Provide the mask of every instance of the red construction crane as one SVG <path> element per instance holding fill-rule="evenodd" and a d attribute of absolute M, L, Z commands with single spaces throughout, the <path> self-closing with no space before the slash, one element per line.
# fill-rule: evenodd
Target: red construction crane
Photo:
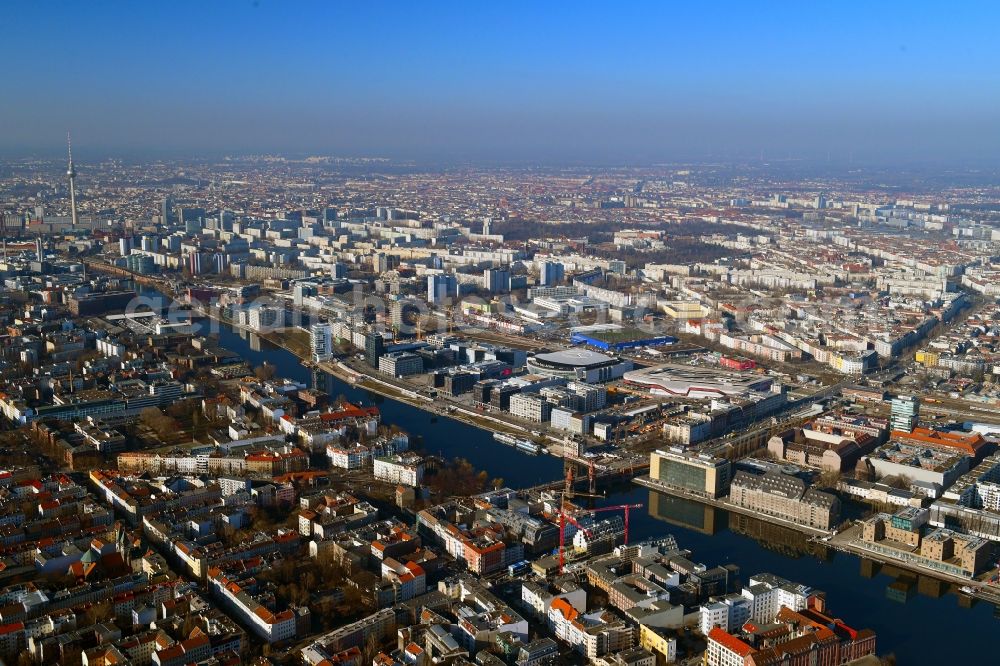
<path fill-rule="evenodd" d="M 604 497 L 597 493 L 597 474 L 595 462 L 591 460 L 582 460 L 568 456 L 564 456 L 564 485 L 563 496 L 569 498 L 577 496 Z M 587 468 L 588 487 L 589 493 L 579 492 L 575 490 L 577 468 L 579 464 Z"/>
<path fill-rule="evenodd" d="M 560 519 L 559 526 L 559 565 L 558 572 L 562 575 L 565 561 L 564 545 L 565 541 L 565 529 L 567 521 L 589 537 L 593 534 L 589 530 L 583 526 L 570 514 L 560 507 L 559 512 Z"/>
<path fill-rule="evenodd" d="M 559 526 L 559 574 L 563 573 L 565 558 L 565 528 L 567 522 L 573 525 L 579 530 L 583 532 L 588 538 L 592 538 L 593 534 L 589 529 L 582 526 L 573 515 L 561 508 L 560 507 L 559 512 L 560 519 Z M 629 511 L 632 509 L 638 509 L 643 508 L 644 504 L 629 504 L 627 505 L 616 505 L 583 510 L 579 513 L 593 513 L 616 510 L 623 510 L 625 515 L 624 522 L 624 544 L 627 545 L 629 537 Z"/>
<path fill-rule="evenodd" d="M 640 509 L 644 507 L 644 505 L 640 503 L 638 504 L 617 505 L 588 509 L 587 512 L 593 513 L 616 510 L 624 510 L 624 545 L 628 545 L 629 537 L 629 513 L 631 509 Z"/>
<path fill-rule="evenodd" d="M 564 483 L 563 498 L 572 497 L 574 493 L 575 475 L 575 465 L 571 464 L 568 460 L 564 460 L 564 464 L 565 478 Z"/>

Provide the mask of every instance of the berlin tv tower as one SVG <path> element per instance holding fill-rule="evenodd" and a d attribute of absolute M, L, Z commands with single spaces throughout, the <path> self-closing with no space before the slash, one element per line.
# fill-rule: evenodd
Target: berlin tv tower
<path fill-rule="evenodd" d="M 72 228 L 76 228 L 78 219 L 77 214 L 77 210 L 75 198 L 75 181 L 76 173 L 72 156 L 71 140 L 70 133 L 67 131 L 68 158 L 69 157 L 67 173 L 69 181 L 69 187 L 71 206 L 71 222 Z"/>

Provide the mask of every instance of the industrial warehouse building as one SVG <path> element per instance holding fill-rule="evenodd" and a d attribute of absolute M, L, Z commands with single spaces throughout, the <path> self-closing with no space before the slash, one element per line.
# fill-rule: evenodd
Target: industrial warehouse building
<path fill-rule="evenodd" d="M 667 335 L 650 335 L 643 331 L 633 328 L 627 328 L 613 324 L 602 324 L 593 326 L 575 327 L 572 331 L 570 339 L 571 344 L 584 344 L 605 351 L 616 352 L 620 353 L 630 349 L 638 349 L 646 347 L 671 345 L 677 342 L 677 338 Z"/>
<path fill-rule="evenodd" d="M 734 477 L 730 489 L 730 502 L 737 506 L 752 510 L 758 513 L 779 518 L 818 529 L 828 530 L 834 528 L 839 519 L 840 509 L 840 500 L 834 495 L 810 488 L 803 480 L 795 476 L 778 472 L 770 472 L 760 475 L 740 470 Z"/>

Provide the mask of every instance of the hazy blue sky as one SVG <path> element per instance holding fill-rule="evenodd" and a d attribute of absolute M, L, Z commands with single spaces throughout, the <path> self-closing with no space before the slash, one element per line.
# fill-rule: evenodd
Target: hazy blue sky
<path fill-rule="evenodd" d="M 862 2 L 492 2 L 312 2 L 261 0 L 254 2 L 4 1 L 0 5 L 3 46 L 0 152 L 10 153 L 59 151 L 69 128 L 82 154 L 280 152 L 531 161 L 649 161 L 730 156 L 798 157 L 881 162 L 991 160 L 1000 153 L 1000 3 Z"/>

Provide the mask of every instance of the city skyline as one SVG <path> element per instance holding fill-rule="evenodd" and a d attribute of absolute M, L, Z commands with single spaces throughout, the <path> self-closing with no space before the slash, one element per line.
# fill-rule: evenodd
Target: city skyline
<path fill-rule="evenodd" d="M 636 3 L 617 13 L 599 4 L 578 5 L 573 13 L 527 5 L 437 5 L 416 7 L 393 3 L 370 6 L 233 2 L 202 6 L 191 3 L 129 7 L 116 3 L 51 6 L 14 3 L 0 8 L 0 20 L 10 27 L 10 49 L 31 55 L 7 75 L 22 104 L 4 106 L 0 121 L 11 130 L 0 143 L 2 156 L 57 155 L 64 132 L 73 131 L 81 156 L 179 156 L 266 153 L 373 155 L 425 162 L 655 163 L 683 160 L 797 160 L 857 164 L 993 164 L 1000 142 L 996 118 L 996 60 L 987 30 L 996 7 L 968 5 L 941 15 L 922 3 L 868 7 L 853 4 L 808 8 L 788 5 L 763 11 L 722 2 L 703 9 Z"/>
<path fill-rule="evenodd" d="M 917 192 L 888 182 L 889 168 L 820 179 L 791 163 L 778 170 L 704 167 L 420 170 L 374 161 L 195 160 L 87 162 L 81 173 L 75 222 L 69 177 L 78 167 L 74 160 L 1 162 L 5 342 L 0 463 L 11 489 L 1 508 L 25 517 L 9 527 L 12 549 L 35 562 L 3 594 L 38 588 L 37 618 L 1 625 L 0 655 L 28 646 L 23 663 L 65 662 L 66 646 L 127 664 L 144 644 L 164 666 L 211 653 L 230 664 L 268 653 L 274 664 L 336 662 L 365 650 L 359 663 L 402 664 L 415 647 L 440 660 L 460 641 L 479 663 L 528 664 L 761 664 L 787 657 L 866 666 L 973 659 L 987 647 L 1000 591 L 994 565 L 1000 542 L 1000 259 L 1000 190 L 987 171 L 965 181 L 929 173 Z M 417 626 L 405 611 L 457 583 L 466 590 Z M 916 645 L 904 633 L 929 618 L 955 641 Z M 90 647 L 91 625 L 114 612 L 121 637 Z M 574 572 L 587 580 L 570 598 L 549 604 L 552 587 Z M 92 604 L 120 583 L 136 594 L 133 607 Z M 170 622 L 143 608 L 162 593 L 178 601 Z M 504 617 L 504 646 L 477 635 L 492 617 Z M 362 557 L 343 571 L 325 559 L 345 547 Z M 773 625 L 785 632 L 779 645 L 760 641 L 756 627 Z M 58 596 L 67 568 L 79 583 L 69 602 Z M 576 612 L 588 619 L 586 635 L 568 631 Z M 469 616 L 470 594 L 494 610 Z M 413 644 L 399 649 L 396 630 L 413 632 Z M 355 580 L 350 597 L 324 591 Z M 77 625 L 54 626 L 73 607 Z M 197 620 L 209 638 L 184 629 Z"/>
<path fill-rule="evenodd" d="M 0 663 L 186 666 L 769 666 L 981 663 L 992 650 L 1000 603 L 1000 130 L 993 5 L 742 3 L 432 3 L 250 0 L 64 3 L 2 2 L 8 103 L 0 106 L 0 388 Z M 914 627 L 947 639 L 912 641 Z"/>

